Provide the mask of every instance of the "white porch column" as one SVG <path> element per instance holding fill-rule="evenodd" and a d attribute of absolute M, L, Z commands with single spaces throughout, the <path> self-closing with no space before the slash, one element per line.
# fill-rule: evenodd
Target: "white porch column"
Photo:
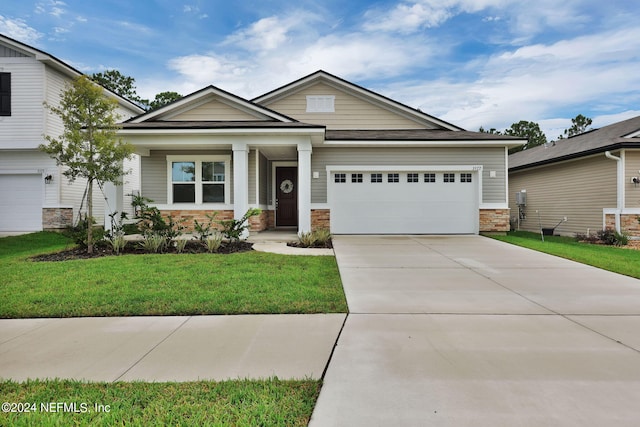
<path fill-rule="evenodd" d="M 310 142 L 304 142 L 297 145 L 298 153 L 298 233 L 308 232 L 311 231 L 311 177 L 312 173 L 311 168 L 311 159 L 312 147 Z"/>
<path fill-rule="evenodd" d="M 233 171 L 234 183 L 233 187 L 234 201 L 234 219 L 241 219 L 248 209 L 249 208 L 248 191 L 248 148 L 246 143 L 233 143 Z M 248 237 L 249 232 L 245 231 L 242 238 Z"/>
<path fill-rule="evenodd" d="M 109 216 L 114 212 L 118 212 L 116 219 L 119 219 L 119 215 L 123 212 L 123 199 L 124 197 L 122 185 L 115 185 L 109 181 L 104 184 L 104 196 L 107 198 L 104 206 L 105 211 L 104 214 L 104 227 L 105 231 L 111 231 L 111 219 Z"/>

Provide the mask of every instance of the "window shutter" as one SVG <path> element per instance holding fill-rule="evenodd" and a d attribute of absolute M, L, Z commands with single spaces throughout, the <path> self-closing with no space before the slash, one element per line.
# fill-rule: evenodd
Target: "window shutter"
<path fill-rule="evenodd" d="M 0 73 L 0 116 L 11 116 L 11 73 Z"/>

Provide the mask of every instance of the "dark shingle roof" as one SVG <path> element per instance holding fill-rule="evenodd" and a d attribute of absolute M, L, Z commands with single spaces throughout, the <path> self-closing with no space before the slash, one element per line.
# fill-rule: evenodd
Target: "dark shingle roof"
<path fill-rule="evenodd" d="M 434 130 L 427 129 L 385 129 L 381 130 L 326 130 L 326 140 L 353 141 L 363 140 L 368 141 L 378 140 L 381 141 L 399 140 L 414 141 L 423 141 L 427 140 L 434 141 L 459 141 L 457 140 L 490 141 L 503 140 L 507 142 L 522 140 L 522 138 L 485 133 L 466 131 Z"/>
<path fill-rule="evenodd" d="M 624 148 L 640 148 L 640 138 L 625 138 L 623 137 L 640 130 L 640 116 L 632 118 L 569 138 L 556 141 L 555 145 L 539 146 L 509 155 L 509 170 L 516 170 L 599 153 L 609 150 Z"/>

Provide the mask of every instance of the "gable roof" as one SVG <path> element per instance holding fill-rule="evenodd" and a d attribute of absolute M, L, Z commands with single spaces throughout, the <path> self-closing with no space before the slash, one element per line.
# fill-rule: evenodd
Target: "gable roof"
<path fill-rule="evenodd" d="M 401 103 L 360 86 L 347 81 L 341 78 L 322 70 L 320 70 L 251 100 L 258 104 L 267 105 L 309 86 L 322 82 L 359 97 L 388 110 L 399 112 L 410 117 L 419 122 L 425 122 L 450 131 L 460 131 L 465 130 L 459 127 Z"/>
<path fill-rule="evenodd" d="M 509 155 L 509 169 L 514 171 L 575 158 L 591 155 L 617 149 L 628 148 L 640 148 L 640 115 L 633 118 L 612 124 L 607 126 L 565 139 L 558 140 L 554 143 L 539 146 Z"/>
<path fill-rule="evenodd" d="M 159 108 L 142 114 L 126 121 L 129 123 L 140 123 L 148 121 L 161 121 L 165 119 L 169 120 L 176 115 L 188 111 L 214 99 L 219 99 L 233 108 L 240 110 L 256 117 L 256 120 L 273 121 L 289 123 L 296 122 L 296 120 L 233 94 L 211 85 L 202 89 L 192 93 Z"/>
<path fill-rule="evenodd" d="M 43 51 L 28 45 L 4 35 L 0 33 L 0 44 L 4 45 L 26 56 L 31 57 L 47 65 L 71 78 L 75 78 L 85 74 L 55 57 Z M 138 113 L 145 111 L 130 100 L 102 86 L 101 86 L 109 95 L 117 99 L 120 104 Z"/>

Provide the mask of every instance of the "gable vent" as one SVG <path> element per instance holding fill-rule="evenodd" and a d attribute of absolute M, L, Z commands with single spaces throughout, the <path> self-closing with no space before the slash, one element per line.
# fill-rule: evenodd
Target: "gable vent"
<path fill-rule="evenodd" d="M 331 113 L 335 112 L 335 96 L 331 95 L 310 95 L 306 97 L 307 105 L 306 112 L 313 113 Z"/>

